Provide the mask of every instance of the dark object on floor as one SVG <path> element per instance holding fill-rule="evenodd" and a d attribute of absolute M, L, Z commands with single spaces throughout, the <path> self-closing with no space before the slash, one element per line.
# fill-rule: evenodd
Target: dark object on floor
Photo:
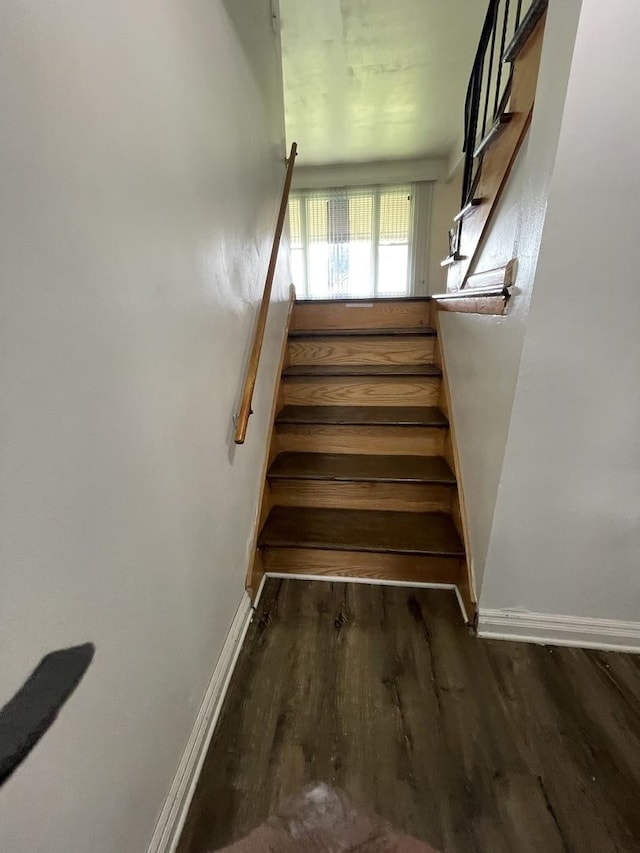
<path fill-rule="evenodd" d="M 82 679 L 94 656 L 95 648 L 91 642 L 74 647 L 55 651 L 45 656 L 12 699 L 0 711 L 0 786 L 5 781 L 29 753 L 55 720 L 61 708 Z"/>
<path fill-rule="evenodd" d="M 625 654 L 478 639 L 468 634 L 452 591 L 310 581 L 268 579 L 241 653 L 203 768 L 179 847 L 180 853 L 205 853 L 243 837 L 273 814 L 283 798 L 317 779 L 340 788 L 375 811 L 398 830 L 450 853 L 640 853 L 640 655 Z"/>
<path fill-rule="evenodd" d="M 344 792 L 321 783 L 310 785 L 286 801 L 276 814 L 242 840 L 224 849 L 226 853 L 345 853 L 349 851 L 360 853 L 436 853 L 434 849 L 418 840 L 394 831 L 385 821 L 355 804 Z"/>

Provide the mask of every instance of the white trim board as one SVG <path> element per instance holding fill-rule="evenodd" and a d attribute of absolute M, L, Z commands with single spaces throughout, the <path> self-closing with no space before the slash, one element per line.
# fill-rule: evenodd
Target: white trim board
<path fill-rule="evenodd" d="M 440 181 L 446 173 L 447 163 L 446 158 L 419 158 L 413 159 L 375 161 L 360 163 L 334 164 L 315 166 L 297 165 L 294 171 L 292 185 L 294 189 L 322 189 L 346 186 L 363 186 L 411 183 L 421 181 Z"/>
<path fill-rule="evenodd" d="M 482 638 L 523 641 L 546 645 L 556 645 L 640 653 L 640 622 L 587 618 L 555 614 L 543 614 L 524 611 L 479 608 L 478 636 Z"/>
<path fill-rule="evenodd" d="M 456 595 L 464 621 L 468 623 L 468 618 L 464 604 L 457 585 L 453 584 L 422 582 L 413 582 L 397 581 L 386 579 L 361 577 L 313 575 L 302 573 L 278 572 L 266 572 L 264 577 L 299 580 L 347 583 L 355 583 L 414 588 L 442 589 L 453 590 Z"/>
<path fill-rule="evenodd" d="M 196 786 L 241 648 L 254 611 L 246 591 L 242 597 L 210 680 L 197 717 L 157 824 L 147 853 L 174 853 L 178 844 Z"/>

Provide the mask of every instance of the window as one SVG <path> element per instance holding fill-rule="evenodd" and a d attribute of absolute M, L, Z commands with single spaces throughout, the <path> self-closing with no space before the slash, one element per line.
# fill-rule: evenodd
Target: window
<path fill-rule="evenodd" d="M 369 298 L 375 296 L 402 296 L 410 294 L 410 263 L 413 202 L 413 187 L 408 186 L 336 189 L 295 193 L 290 197 L 289 212 L 293 280 L 300 296 L 308 298 Z"/>

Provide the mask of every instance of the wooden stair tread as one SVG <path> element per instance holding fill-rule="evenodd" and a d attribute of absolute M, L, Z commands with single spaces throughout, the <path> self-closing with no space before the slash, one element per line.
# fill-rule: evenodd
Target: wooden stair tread
<path fill-rule="evenodd" d="M 464 557 L 464 549 L 450 515 L 442 512 L 417 513 L 390 511 L 304 508 L 300 507 L 273 507 L 259 538 L 260 547 L 317 549 L 322 550 L 355 551 L 431 556 Z"/>
<path fill-rule="evenodd" d="M 382 328 L 330 329 L 326 328 L 314 329 L 289 330 L 288 338 L 306 338 L 329 337 L 333 338 L 362 337 L 386 337 L 409 336 L 427 336 L 432 337 L 437 335 L 436 330 L 431 327 L 421 326 L 423 327 L 391 328 Z"/>
<path fill-rule="evenodd" d="M 431 296 L 397 296 L 350 297 L 340 297 L 318 298 L 296 299 L 294 305 L 325 305 L 346 304 L 355 305 L 360 304 L 366 307 L 371 304 L 408 303 L 423 303 L 431 301 Z"/>
<path fill-rule="evenodd" d="M 352 376 L 421 376 L 438 377 L 442 375 L 439 368 L 432 364 L 410 364 L 406 365 L 390 364 L 372 364 L 356 365 L 334 364 L 312 364 L 310 365 L 291 365 L 283 371 L 283 378 L 294 380 L 299 377 Z"/>
<path fill-rule="evenodd" d="M 444 414 L 435 406 L 318 406 L 285 405 L 276 418 L 276 424 L 322 424 L 373 426 L 414 426 L 444 428 L 448 428 L 448 421 Z"/>
<path fill-rule="evenodd" d="M 411 455 L 395 456 L 355 454 L 288 452 L 283 452 L 278 455 L 269 469 L 268 475 L 270 479 L 307 479 L 312 480 L 408 483 L 420 483 L 455 484 L 455 478 L 444 458 L 439 456 L 415 456 Z"/>
<path fill-rule="evenodd" d="M 407 328 L 355 329 L 289 329 L 289 338 L 382 338 L 415 337 L 419 336 L 431 338 L 435 337 L 437 333 L 431 326 L 408 326 Z"/>

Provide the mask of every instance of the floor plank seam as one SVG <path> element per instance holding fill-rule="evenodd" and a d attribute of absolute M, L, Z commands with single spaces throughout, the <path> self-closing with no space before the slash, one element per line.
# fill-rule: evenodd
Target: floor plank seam
<path fill-rule="evenodd" d="M 542 776 L 538 776 L 538 781 L 541 792 L 547 809 L 557 829 L 564 851 L 570 853 L 570 849 L 565 838 L 555 810 L 551 802 Z"/>
<path fill-rule="evenodd" d="M 447 853 L 530 851 L 534 853 L 612 853 L 640 849 L 640 725 L 629 699 L 640 694 L 640 666 L 632 655 L 499 641 L 479 642 L 460 624 L 455 597 L 449 591 L 335 582 L 321 584 L 268 577 L 241 655 L 200 777 L 179 853 L 205 853 L 238 840 L 273 813 L 282 799 L 314 780 L 344 789 L 394 825 Z"/>

